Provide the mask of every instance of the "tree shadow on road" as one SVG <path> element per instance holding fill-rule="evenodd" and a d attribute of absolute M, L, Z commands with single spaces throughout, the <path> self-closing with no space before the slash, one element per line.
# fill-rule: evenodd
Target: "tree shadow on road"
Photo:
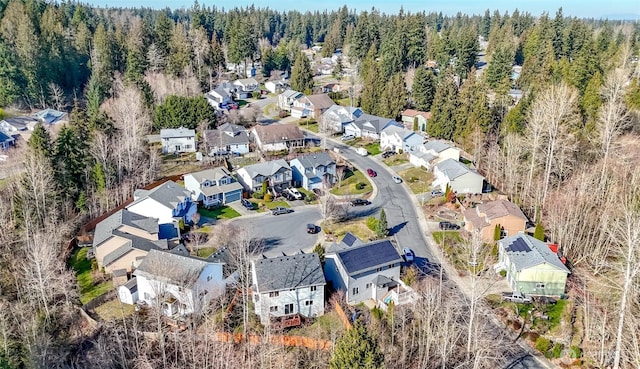
<path fill-rule="evenodd" d="M 398 233 L 401 229 L 405 227 L 405 226 L 408 222 L 406 221 L 401 223 L 400 223 L 389 229 L 389 235 L 392 236 Z"/>

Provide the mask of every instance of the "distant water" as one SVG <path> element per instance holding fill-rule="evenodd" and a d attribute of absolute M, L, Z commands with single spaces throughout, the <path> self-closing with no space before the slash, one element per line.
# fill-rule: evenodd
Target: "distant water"
<path fill-rule="evenodd" d="M 227 9 L 254 5 L 261 8 L 266 7 L 277 10 L 319 11 L 339 9 L 346 4 L 350 10 L 362 11 L 369 10 L 374 7 L 381 12 L 392 14 L 398 13 L 401 7 L 407 12 L 423 11 L 428 12 L 441 12 L 446 15 L 454 15 L 459 12 L 463 14 L 483 14 L 486 9 L 512 13 L 517 7 L 520 12 L 528 12 L 536 16 L 546 12 L 553 17 L 558 8 L 562 7 L 564 16 L 572 16 L 594 18 L 625 19 L 640 19 L 640 0 L 610 0 L 605 2 L 590 0 L 567 0 L 563 1 L 553 0 L 520 1 L 506 0 L 489 0 L 485 1 L 469 0 L 415 0 L 381 1 L 351 0 L 347 2 L 343 0 L 295 0 L 227 0 L 223 1 L 199 0 L 201 5 Z M 98 6 L 122 7 L 181 8 L 190 8 L 193 4 L 193 0 L 80 0 L 86 3 Z"/>

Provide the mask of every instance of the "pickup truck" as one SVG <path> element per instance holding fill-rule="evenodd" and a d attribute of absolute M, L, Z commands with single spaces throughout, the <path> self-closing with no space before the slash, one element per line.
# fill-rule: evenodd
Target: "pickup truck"
<path fill-rule="evenodd" d="M 357 153 L 362 156 L 367 156 L 368 154 L 368 150 L 367 152 L 366 148 L 360 147 L 355 149 L 356 153 Z"/>
<path fill-rule="evenodd" d="M 503 293 L 502 297 L 504 301 L 508 301 L 516 303 L 531 303 L 532 299 L 520 293 L 515 292 L 513 293 Z"/>

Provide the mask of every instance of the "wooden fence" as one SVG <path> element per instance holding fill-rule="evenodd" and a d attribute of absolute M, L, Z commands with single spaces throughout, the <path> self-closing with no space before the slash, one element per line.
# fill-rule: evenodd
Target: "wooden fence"
<path fill-rule="evenodd" d="M 306 337 L 298 336 L 274 335 L 270 335 L 267 339 L 266 343 L 283 346 L 292 347 L 302 347 L 314 350 L 332 350 L 332 342 L 325 340 L 318 340 Z M 215 332 L 213 335 L 213 339 L 219 342 L 237 343 L 247 342 L 253 345 L 258 345 L 265 342 L 263 336 L 255 335 L 249 335 L 247 340 L 242 333 Z"/>

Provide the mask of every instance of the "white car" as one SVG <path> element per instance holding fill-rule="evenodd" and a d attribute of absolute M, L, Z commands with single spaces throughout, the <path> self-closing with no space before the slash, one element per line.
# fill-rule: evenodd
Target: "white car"
<path fill-rule="evenodd" d="M 392 178 L 394 182 L 398 184 L 401 183 L 402 183 L 402 178 L 396 175 L 393 175 Z"/>
<path fill-rule="evenodd" d="M 293 197 L 297 200 L 301 200 L 303 197 L 303 196 L 297 189 L 293 188 L 288 188 L 284 190 L 287 192 Z"/>
<path fill-rule="evenodd" d="M 350 134 L 346 134 L 348 135 L 343 135 L 341 139 L 343 141 L 349 141 L 355 139 L 355 136 Z"/>
<path fill-rule="evenodd" d="M 403 248 L 403 253 L 404 257 L 407 262 L 413 262 L 415 258 L 415 254 L 414 253 L 410 248 L 406 247 Z"/>

